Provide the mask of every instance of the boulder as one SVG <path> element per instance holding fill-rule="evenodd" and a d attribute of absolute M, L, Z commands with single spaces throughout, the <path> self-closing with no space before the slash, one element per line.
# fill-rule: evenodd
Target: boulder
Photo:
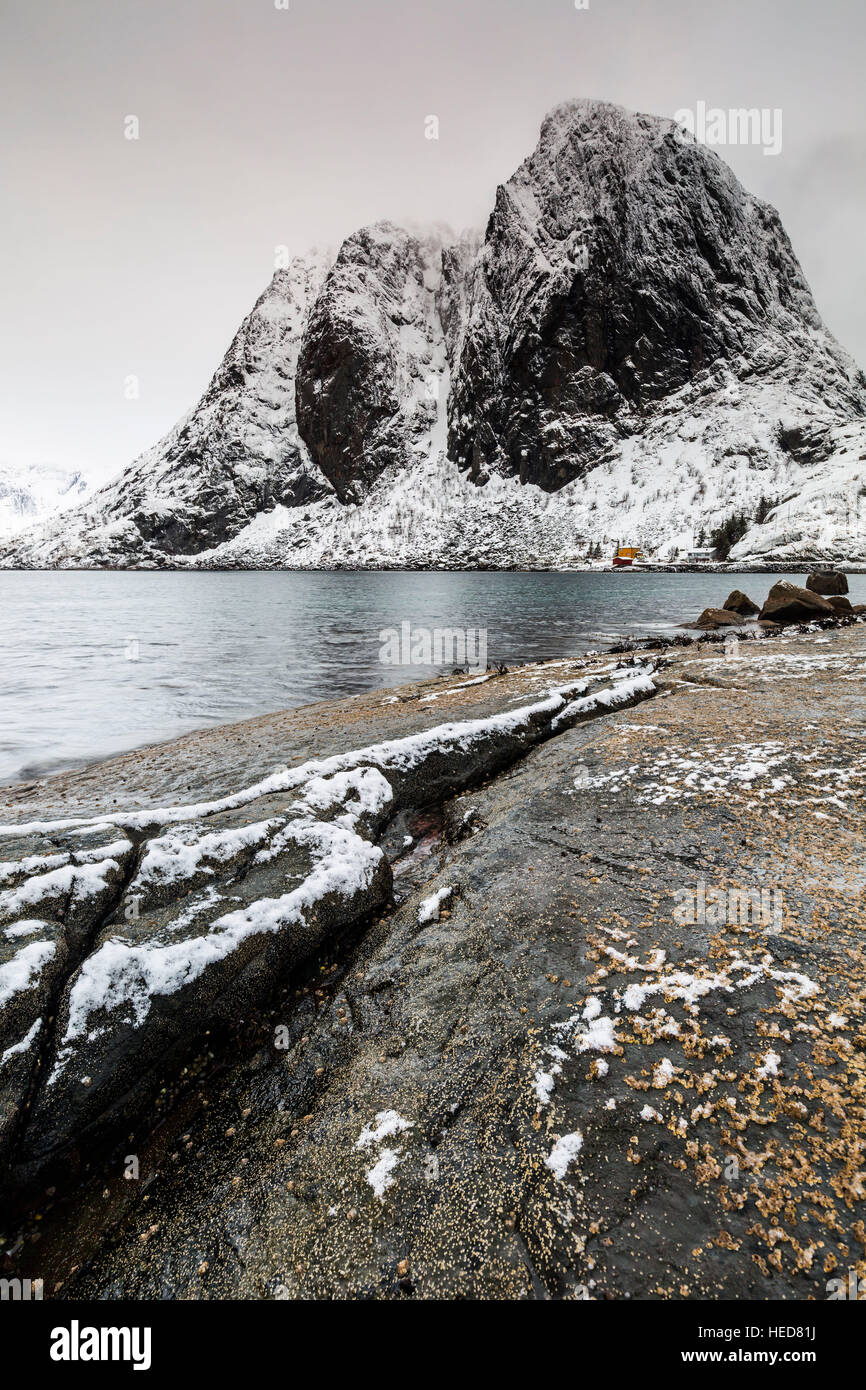
<path fill-rule="evenodd" d="M 695 623 L 688 625 L 694 628 L 712 630 L 730 626 L 741 626 L 741 619 L 738 614 L 725 609 L 707 608 L 702 613 Z"/>
<path fill-rule="evenodd" d="M 847 578 L 845 574 L 838 571 L 829 570 L 815 572 L 809 575 L 806 586 L 809 591 L 825 596 L 837 596 L 847 594 L 849 589 Z"/>
<path fill-rule="evenodd" d="M 779 441 L 783 449 L 798 463 L 806 465 L 822 461 L 829 457 L 833 452 L 832 431 L 826 422 L 805 421 L 801 420 L 782 427 L 779 436 Z"/>
<path fill-rule="evenodd" d="M 734 590 L 723 605 L 723 610 L 732 612 L 745 617 L 756 616 L 760 611 L 759 607 L 740 590 Z"/>
<path fill-rule="evenodd" d="M 782 623 L 799 623 L 834 616 L 835 610 L 827 599 L 816 593 L 798 586 L 788 581 L 781 581 L 772 587 L 760 615 L 762 619 Z"/>
<path fill-rule="evenodd" d="M 837 612 L 850 613 L 854 611 L 849 599 L 843 595 L 837 594 L 827 596 L 827 600 Z"/>

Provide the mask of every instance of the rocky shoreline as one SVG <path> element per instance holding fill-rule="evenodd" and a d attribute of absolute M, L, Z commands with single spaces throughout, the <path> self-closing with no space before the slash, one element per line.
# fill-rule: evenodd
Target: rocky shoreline
<path fill-rule="evenodd" d="M 808 624 L 812 622 L 833 621 L 837 616 L 848 619 L 866 615 L 866 605 L 852 605 L 848 597 L 848 581 L 844 573 L 832 569 L 810 573 L 804 588 L 787 581 L 779 581 L 772 586 L 762 608 L 738 588 L 732 591 L 721 608 L 706 608 L 695 622 L 684 625 L 690 628 L 713 631 L 744 627 L 754 622 L 766 634 L 777 633 L 790 624 Z"/>
<path fill-rule="evenodd" d="M 865 624 L 854 615 L 786 629 L 725 651 L 723 632 L 500 673 L 453 677 L 247 721 L 4 793 L 0 814 L 0 1072 L 4 1272 L 45 1280 L 46 1295 L 62 1298 L 825 1298 L 828 1279 L 864 1264 L 863 816 Z"/>
<path fill-rule="evenodd" d="M 390 561 L 384 557 L 372 562 L 343 560 L 321 561 L 314 565 L 285 563 L 278 567 L 300 573 L 389 572 L 437 573 L 490 571 L 525 573 L 661 573 L 684 574 L 720 573 L 734 575 L 801 574 L 821 562 L 842 564 L 847 574 L 866 574 L 866 565 L 846 557 L 806 552 L 801 556 L 762 563 L 758 561 L 681 563 L 657 562 L 633 570 L 576 561 L 559 564 L 536 562 L 493 563 L 474 554 L 463 563 L 453 559 L 438 564 L 428 555 L 422 561 L 404 557 Z M 145 571 L 182 572 L 205 570 L 215 573 L 230 573 L 259 570 L 268 571 L 276 568 L 268 557 L 250 557 L 236 563 L 224 556 L 217 561 L 211 559 L 191 560 L 182 557 L 150 558 L 135 563 L 117 564 L 5 564 L 0 556 L 0 568 L 16 572 L 60 569 L 72 573 Z"/>

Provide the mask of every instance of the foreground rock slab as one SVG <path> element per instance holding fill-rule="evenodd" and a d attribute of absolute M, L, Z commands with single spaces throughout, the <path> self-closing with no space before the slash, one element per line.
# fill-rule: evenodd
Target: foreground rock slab
<path fill-rule="evenodd" d="M 866 626 L 740 642 L 736 660 L 705 640 L 667 654 L 651 701 L 559 727 L 489 776 L 448 795 L 436 821 L 396 816 L 378 841 L 391 862 L 393 897 L 355 937 L 328 941 L 265 1007 L 239 1014 L 229 1055 L 204 1038 L 184 1091 L 59 1207 L 46 1195 L 22 1230 L 20 1272 L 46 1276 L 57 1298 L 695 1298 L 826 1299 L 831 1279 L 863 1268 L 866 1075 L 863 829 Z M 498 698 L 521 709 L 527 688 L 501 683 Z M 129 1154 L 138 1158 L 138 1179 L 123 1177 Z M 565 698 L 556 719 L 588 695 Z"/>
<path fill-rule="evenodd" d="M 10 847 L 6 875 L 16 885 L 0 896 L 0 916 L 6 921 L 0 1037 L 11 1036 L 7 1122 L 11 1182 L 25 1182 L 73 1145 L 85 1152 L 99 1133 L 116 1130 L 140 1116 L 163 1081 L 165 1068 L 181 1060 L 208 1031 L 267 999 L 275 984 L 328 940 L 384 904 L 392 888 L 387 854 L 373 840 L 399 810 L 442 800 L 511 764 L 542 738 L 600 711 L 636 703 L 656 692 L 650 665 L 612 671 L 613 680 L 575 680 L 526 705 L 479 720 L 443 724 L 429 731 L 276 772 L 264 780 L 213 801 L 62 821 L 42 820 L 0 829 L 0 843 Z M 76 864 L 64 864 L 60 855 L 33 854 L 37 841 L 58 845 L 68 835 L 111 841 Z M 31 918 L 34 903 L 61 916 L 73 945 L 53 940 L 58 930 Z"/>

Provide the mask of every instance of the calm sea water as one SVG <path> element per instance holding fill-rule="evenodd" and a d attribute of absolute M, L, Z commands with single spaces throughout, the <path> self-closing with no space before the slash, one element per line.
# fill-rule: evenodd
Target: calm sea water
<path fill-rule="evenodd" d="M 724 598 L 737 583 L 760 603 L 774 581 L 771 575 L 738 578 L 719 574 L 590 573 L 583 574 L 453 573 L 0 573 L 0 782 L 25 779 L 88 762 L 190 730 L 326 698 L 345 696 L 430 676 L 432 668 L 380 665 L 380 630 L 409 621 L 413 626 L 488 629 L 488 660 L 512 662 L 554 658 L 605 644 L 619 636 L 668 631 Z M 851 576 L 851 601 L 866 602 L 866 576 Z"/>

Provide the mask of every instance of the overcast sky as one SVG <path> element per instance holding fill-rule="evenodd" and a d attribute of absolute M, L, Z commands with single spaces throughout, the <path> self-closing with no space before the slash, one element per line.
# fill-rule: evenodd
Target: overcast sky
<path fill-rule="evenodd" d="M 107 478 L 163 434 L 200 395 L 236 329 L 272 274 L 275 244 L 300 253 L 313 244 L 334 244 L 361 225 L 380 218 L 484 226 L 495 188 L 533 148 L 545 110 L 569 96 L 592 96 L 668 116 L 703 99 L 709 106 L 782 108 L 784 146 L 775 159 L 751 147 L 719 150 L 749 189 L 777 205 L 828 326 L 864 366 L 866 359 L 863 229 L 866 206 L 866 124 L 863 77 L 866 4 L 859 0 L 596 0 L 580 11 L 572 0 L 290 0 L 286 11 L 265 0 L 2 0 L 0 288 L 2 292 L 0 461 L 59 463 Z M 140 399 L 125 400 L 123 381 L 133 372 L 140 380 Z M 440 118 L 440 140 L 424 139 L 425 116 Z M 141 122 L 138 141 L 123 138 L 129 114 Z"/>

